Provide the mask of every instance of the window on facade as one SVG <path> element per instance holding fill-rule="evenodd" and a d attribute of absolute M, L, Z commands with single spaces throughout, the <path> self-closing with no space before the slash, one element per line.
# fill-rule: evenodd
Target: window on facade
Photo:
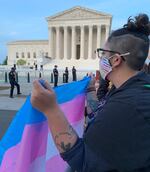
<path fill-rule="evenodd" d="M 19 58 L 19 54 L 20 53 L 16 52 L 16 58 Z"/>
<path fill-rule="evenodd" d="M 30 58 L 30 52 L 28 52 L 27 55 L 28 58 Z"/>
<path fill-rule="evenodd" d="M 34 51 L 33 56 L 33 58 L 36 58 L 36 53 Z"/>
<path fill-rule="evenodd" d="M 24 58 L 25 57 L 23 51 L 22 54 L 22 58 Z"/>

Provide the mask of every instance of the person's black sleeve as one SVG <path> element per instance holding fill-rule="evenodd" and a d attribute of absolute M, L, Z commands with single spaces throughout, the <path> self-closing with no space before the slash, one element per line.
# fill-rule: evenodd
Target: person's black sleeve
<path fill-rule="evenodd" d="M 61 154 L 61 157 L 69 164 L 72 169 L 73 170 L 79 172 L 101 172 L 108 171 L 112 169 L 105 160 L 100 157 L 99 158 L 95 156 L 95 155 L 88 146 L 84 143 L 84 139 L 79 138 L 74 146 L 67 152 Z M 99 162 L 99 167 L 97 167 L 97 162 Z"/>

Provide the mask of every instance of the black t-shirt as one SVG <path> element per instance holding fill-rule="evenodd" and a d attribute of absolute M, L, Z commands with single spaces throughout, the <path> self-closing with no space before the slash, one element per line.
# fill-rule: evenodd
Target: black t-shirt
<path fill-rule="evenodd" d="M 69 72 L 67 68 L 65 71 L 66 76 L 67 75 L 69 75 Z"/>
<path fill-rule="evenodd" d="M 72 73 L 75 74 L 76 73 L 76 69 L 74 68 L 72 68 Z"/>
<path fill-rule="evenodd" d="M 54 76 L 58 76 L 58 71 L 55 67 L 53 70 L 53 72 Z"/>
<path fill-rule="evenodd" d="M 16 80 L 16 76 L 15 72 L 11 71 L 9 73 L 9 81 L 11 82 L 15 82 Z"/>

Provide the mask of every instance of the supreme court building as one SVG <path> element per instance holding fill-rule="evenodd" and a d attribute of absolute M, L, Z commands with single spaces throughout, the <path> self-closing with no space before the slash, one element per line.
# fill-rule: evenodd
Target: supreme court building
<path fill-rule="evenodd" d="M 99 65 L 98 63 L 98 59 L 95 52 L 96 48 L 102 47 L 110 32 L 112 19 L 112 15 L 108 14 L 78 6 L 65 11 L 64 11 L 52 16 L 46 18 L 48 25 L 48 34 L 49 32 L 48 40 L 40 40 L 20 41 L 22 40 L 10 42 L 7 44 L 8 48 L 8 65 L 16 64 L 19 59 L 22 59 L 26 61 L 26 65 L 31 66 L 35 64 L 42 64 L 45 69 L 49 69 L 56 65 L 61 69 L 64 69 L 65 67 L 72 68 L 73 65 L 78 69 L 83 70 L 98 69 Z"/>

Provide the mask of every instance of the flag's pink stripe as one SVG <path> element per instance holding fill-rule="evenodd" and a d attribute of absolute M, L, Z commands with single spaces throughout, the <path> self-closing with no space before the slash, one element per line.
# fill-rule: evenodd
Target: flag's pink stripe
<path fill-rule="evenodd" d="M 10 168 L 14 163 L 16 166 L 15 172 L 27 172 L 30 164 L 32 162 L 39 156 L 46 154 L 47 140 L 48 127 L 47 122 L 43 122 L 38 124 L 27 125 L 24 130 L 23 136 L 21 142 L 17 145 L 8 150 L 5 154 L 2 163 L 1 168 L 2 172 L 3 170 L 8 168 L 8 164 Z"/>
<path fill-rule="evenodd" d="M 38 157 L 35 161 L 31 163 L 30 168 L 28 171 L 29 172 L 46 172 L 46 159 L 45 154 L 44 156 Z"/>
<path fill-rule="evenodd" d="M 46 162 L 46 172 L 65 172 L 65 170 L 67 167 L 68 166 L 66 162 L 62 160 L 62 158 L 58 155 L 55 156 L 49 160 L 47 161 Z"/>
<path fill-rule="evenodd" d="M 85 102 L 85 98 L 84 94 L 78 96 L 77 97 L 70 101 L 62 104 L 60 106 L 62 110 L 65 114 L 68 120 L 71 124 L 81 120 L 83 118 L 84 112 Z"/>

